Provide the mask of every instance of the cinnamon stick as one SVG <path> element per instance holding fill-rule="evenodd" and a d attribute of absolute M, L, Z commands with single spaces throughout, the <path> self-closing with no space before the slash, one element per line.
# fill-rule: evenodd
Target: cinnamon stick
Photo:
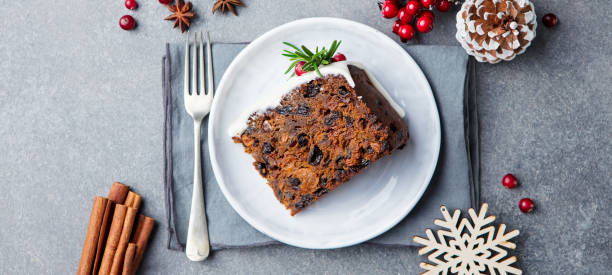
<path fill-rule="evenodd" d="M 110 274 L 111 268 L 116 251 L 120 240 L 121 234 L 127 211 L 127 206 L 119 204 L 115 206 L 115 208 L 110 229 L 107 240 L 98 275 L 99 274 L 105 275 Z"/>
<path fill-rule="evenodd" d="M 140 206 L 142 201 L 142 197 L 138 193 L 131 191 L 129 191 L 126 198 L 125 203 L 126 206 L 133 207 L 138 209 Z"/>
<path fill-rule="evenodd" d="M 133 271 L 130 275 L 136 272 L 140 264 L 147 246 L 150 235 L 154 226 L 155 220 L 152 218 L 140 214 L 136 229 L 132 238 L 132 242 L 136 243 L 137 246 L 136 253 L 134 257 L 132 272 Z"/>
<path fill-rule="evenodd" d="M 123 204 L 125 201 L 129 191 L 129 186 L 126 185 L 119 182 L 114 182 L 109 193 L 108 198 L 110 200 L 117 204 Z"/>
<path fill-rule="evenodd" d="M 100 264 L 102 257 L 103 252 L 112 215 L 113 207 L 114 205 L 112 201 L 108 200 L 108 202 L 106 205 L 102 222 L 100 229 L 100 233 L 97 242 L 97 246 L 93 266 L 93 270 L 91 274 L 97 274 Z"/>
<path fill-rule="evenodd" d="M 104 212 L 106 207 L 109 203 L 108 199 L 99 196 L 95 196 L 91 214 L 83 248 L 82 254 L 79 265 L 78 269 L 77 274 L 81 275 L 90 274 L 92 270 L 94 260 L 99 236 L 100 236 L 100 232 L 101 226 L 103 222 Z"/>
<path fill-rule="evenodd" d="M 110 223 L 114 208 L 114 203 L 119 204 L 123 204 L 127 196 L 129 190 L 129 186 L 123 184 L 118 182 L 114 182 L 108 194 L 109 202 L 106 207 L 104 214 L 103 222 L 101 228 L 97 246 L 92 274 L 97 274 L 99 269 L 105 247 L 105 244 L 107 239 L 107 235 L 110 225 Z"/>
<path fill-rule="evenodd" d="M 128 244 L 132 231 L 135 219 L 137 215 L 138 209 L 132 207 L 128 207 L 127 210 L 118 246 L 112 262 L 110 273 L 112 275 L 117 275 L 121 274 L 125 255 Z"/>
<path fill-rule="evenodd" d="M 129 243 L 127 248 L 126 250 L 124 262 L 123 266 L 123 270 L 122 274 L 125 275 L 129 275 L 134 273 L 135 272 L 134 267 L 134 258 L 136 253 L 137 247 L 138 246 L 134 243 Z"/>

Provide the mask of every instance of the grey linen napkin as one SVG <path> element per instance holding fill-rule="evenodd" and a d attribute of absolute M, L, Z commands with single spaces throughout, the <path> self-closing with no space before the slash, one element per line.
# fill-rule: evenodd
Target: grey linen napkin
<path fill-rule="evenodd" d="M 411 46 L 406 49 L 423 70 L 434 92 L 440 115 L 442 127 L 442 146 L 436 172 L 427 190 L 420 201 L 404 220 L 387 232 L 368 242 L 377 244 L 397 246 L 408 246 L 415 245 L 412 241 L 413 235 L 423 235 L 426 227 L 432 227 L 433 219 L 441 216 L 439 209 L 440 205 L 445 205 L 451 209 L 458 208 L 464 209 L 478 205 L 479 192 L 478 137 L 478 124 L 475 91 L 469 86 L 473 67 L 462 48 L 449 46 Z M 164 130 L 164 184 L 166 199 L 168 244 L 169 249 L 179 250 L 184 248 L 183 243 L 186 238 L 191 199 L 193 170 L 192 119 L 184 110 L 183 99 L 183 46 L 178 44 L 166 44 L 166 55 L 162 59 L 163 101 L 165 113 Z M 211 245 L 214 250 L 238 247 L 250 247 L 279 243 L 259 232 L 248 224 L 236 213 L 225 199 L 218 186 L 211 167 L 207 144 L 207 120 L 202 128 L 203 168 L 204 174 L 206 207 Z M 212 48 L 215 85 L 220 80 L 225 70 L 237 54 L 247 45 L 215 43 Z"/>

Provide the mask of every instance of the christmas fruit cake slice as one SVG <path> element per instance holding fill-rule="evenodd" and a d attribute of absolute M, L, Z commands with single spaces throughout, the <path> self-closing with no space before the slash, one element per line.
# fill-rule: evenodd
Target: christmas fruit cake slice
<path fill-rule="evenodd" d="M 340 43 L 334 41 L 329 49 L 318 49 L 313 52 L 303 46 L 299 48 L 285 42 L 293 50 L 282 53 L 293 62 L 286 74 L 293 69 L 294 73 L 283 88 L 275 92 L 265 92 L 261 104 L 256 104 L 252 110 L 246 110 L 230 129 L 234 141 L 243 145 L 245 152 L 254 157 L 253 165 L 273 190 L 277 199 L 294 215 L 357 174 L 379 159 L 404 146 L 408 139 L 408 129 L 402 118 L 405 114 L 375 79 L 359 64 L 346 61 L 344 54 L 334 54 Z"/>

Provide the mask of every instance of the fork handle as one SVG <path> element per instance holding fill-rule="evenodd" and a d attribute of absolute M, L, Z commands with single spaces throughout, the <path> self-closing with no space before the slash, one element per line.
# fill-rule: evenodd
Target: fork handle
<path fill-rule="evenodd" d="M 193 192 L 186 246 L 186 256 L 192 261 L 202 261 L 208 257 L 210 250 L 209 240 L 205 208 L 204 194 L 203 190 L 202 179 L 201 152 L 200 133 L 202 121 L 194 120 L 194 169 Z"/>

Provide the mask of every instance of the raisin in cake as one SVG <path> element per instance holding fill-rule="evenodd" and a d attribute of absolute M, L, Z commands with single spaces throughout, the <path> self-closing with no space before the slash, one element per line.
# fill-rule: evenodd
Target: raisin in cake
<path fill-rule="evenodd" d="M 253 165 L 273 190 L 277 199 L 294 215 L 317 200 L 322 196 L 347 181 L 379 159 L 404 146 L 408 139 L 408 129 L 402 118 L 404 114 L 379 84 L 361 65 L 341 61 L 320 68 L 321 75 L 312 72 L 290 79 L 287 89 L 278 92 L 259 107 L 260 111 L 251 112 L 247 110 L 248 117 L 237 121 L 241 128 L 229 130 L 235 135 L 232 140 L 243 145 L 245 152 L 251 155 L 254 159 Z"/>

